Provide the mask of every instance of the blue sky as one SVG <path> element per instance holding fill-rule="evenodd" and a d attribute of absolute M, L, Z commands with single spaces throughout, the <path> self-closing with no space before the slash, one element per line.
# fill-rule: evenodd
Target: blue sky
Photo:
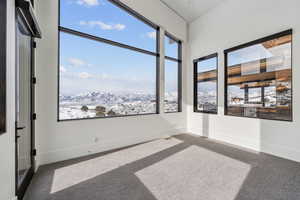
<path fill-rule="evenodd" d="M 208 59 L 198 62 L 198 66 L 197 71 L 198 73 L 205 72 L 213 70 L 216 70 L 218 66 L 217 65 L 217 57 L 213 57 L 213 58 Z"/>
<path fill-rule="evenodd" d="M 156 57 L 121 48 L 71 35 L 64 33 L 60 33 L 60 56 L 61 92 L 64 94 L 74 94 L 92 91 L 142 92 L 155 94 L 156 66 Z M 106 0 L 61 0 L 61 11 L 60 25 L 65 27 L 101 37 L 140 48 L 150 51 L 155 52 L 156 48 L 156 30 L 122 10 Z M 168 68 L 166 87 L 169 93 L 177 89 L 177 67 L 175 65 L 173 70 Z M 166 50 L 172 58 L 176 56 L 177 43 L 166 42 L 167 46 Z"/>
<path fill-rule="evenodd" d="M 200 73 L 209 71 L 216 70 L 218 66 L 217 65 L 217 57 L 213 57 L 213 58 L 208 59 L 198 62 L 197 72 Z M 204 93 L 208 93 L 211 95 L 216 95 L 217 89 L 217 82 L 211 81 L 208 81 L 204 82 L 199 82 L 198 85 L 198 93 L 200 94 Z"/>

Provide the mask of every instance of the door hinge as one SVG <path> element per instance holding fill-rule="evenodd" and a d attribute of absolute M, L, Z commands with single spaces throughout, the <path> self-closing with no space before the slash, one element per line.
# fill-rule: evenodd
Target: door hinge
<path fill-rule="evenodd" d="M 34 149 L 32 151 L 32 156 L 36 156 L 37 155 L 37 151 L 38 150 Z"/>
<path fill-rule="evenodd" d="M 35 48 L 37 47 L 37 44 L 34 40 L 32 43 L 32 47 Z"/>
<path fill-rule="evenodd" d="M 35 120 L 37 119 L 37 116 L 35 112 L 33 115 L 32 113 L 32 119 Z"/>
<path fill-rule="evenodd" d="M 35 84 L 37 83 L 37 81 L 36 77 L 33 77 L 32 79 L 32 83 Z"/>

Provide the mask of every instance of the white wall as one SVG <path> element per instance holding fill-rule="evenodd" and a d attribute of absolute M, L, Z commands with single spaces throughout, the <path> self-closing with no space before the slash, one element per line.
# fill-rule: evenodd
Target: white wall
<path fill-rule="evenodd" d="M 192 81 L 188 82 L 188 105 L 188 131 L 194 133 L 201 135 L 207 135 L 212 138 L 224 141 L 268 153 L 295 160 L 300 162 L 300 150 L 299 146 L 300 136 L 300 93 L 300 67 L 300 25 L 299 14 L 300 0 L 279 1 L 269 0 L 250 0 L 246 1 L 234 0 L 227 0 L 190 24 L 189 31 L 189 37 L 190 51 L 188 80 L 192 80 L 193 71 L 192 60 L 204 56 L 217 52 L 219 53 L 219 112 L 218 116 L 193 113 L 192 101 L 193 91 Z M 294 122 L 284 122 L 244 118 L 224 116 L 224 57 L 223 50 L 291 28 L 294 30 L 293 57 L 293 76 Z"/>
<path fill-rule="evenodd" d="M 36 135 L 36 142 L 38 153 L 37 160 L 39 165 L 43 164 L 71 158 L 120 147 L 137 143 L 171 134 L 177 134 L 186 130 L 186 109 L 181 113 L 117 118 L 107 119 L 99 119 L 65 122 L 57 122 L 57 87 L 58 39 L 58 0 L 43 1 L 36 1 L 36 13 L 42 28 L 43 39 L 38 41 L 37 45 L 36 64 L 37 86 L 36 108 L 37 112 Z M 127 5 L 155 23 L 162 26 L 177 37 L 185 41 L 187 29 L 185 21 L 176 15 L 158 0 L 123 0 Z M 99 142 L 95 142 L 95 138 L 99 138 Z"/>
<path fill-rule="evenodd" d="M 7 16 L 8 21 L 7 26 L 7 87 L 7 132 L 0 136 L 0 200 L 12 200 L 15 195 L 15 136 L 14 138 L 15 132 L 14 126 L 15 116 L 15 96 L 14 98 L 15 90 L 15 42 L 15 22 L 14 1 L 7 0 L 7 5 L 8 9 Z"/>

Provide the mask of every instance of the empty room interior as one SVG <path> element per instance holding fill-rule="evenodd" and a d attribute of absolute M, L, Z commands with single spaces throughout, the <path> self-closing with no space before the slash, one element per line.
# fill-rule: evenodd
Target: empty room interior
<path fill-rule="evenodd" d="M 0 0 L 0 200 L 300 200 L 300 0 L 92 0 Z"/>

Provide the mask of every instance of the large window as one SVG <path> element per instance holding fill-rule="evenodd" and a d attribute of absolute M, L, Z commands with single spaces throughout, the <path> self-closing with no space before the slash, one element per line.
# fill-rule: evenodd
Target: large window
<path fill-rule="evenodd" d="M 235 116 L 266 119 L 277 120 L 292 121 L 292 30 L 283 32 L 261 39 L 230 49 L 225 51 L 225 114 Z"/>
<path fill-rule="evenodd" d="M 77 1 L 64 0 L 60 0 L 59 51 L 59 104 L 58 120 L 68 120 L 92 118 L 99 118 L 151 114 L 158 113 L 157 82 L 158 56 L 158 27 L 125 6 L 118 1 L 112 0 Z"/>
<path fill-rule="evenodd" d="M 182 49 L 181 48 L 181 41 L 178 40 L 174 37 L 167 33 L 166 33 L 164 41 L 165 53 L 165 88 L 164 109 L 165 113 L 168 113 L 181 112 L 181 75 L 182 77 L 181 68 L 181 61 L 182 63 L 181 53 Z"/>
<path fill-rule="evenodd" d="M 217 91 L 218 69 L 218 54 L 214 54 L 198 59 L 194 60 L 194 112 L 198 112 L 207 113 L 217 114 L 218 100 Z"/>

